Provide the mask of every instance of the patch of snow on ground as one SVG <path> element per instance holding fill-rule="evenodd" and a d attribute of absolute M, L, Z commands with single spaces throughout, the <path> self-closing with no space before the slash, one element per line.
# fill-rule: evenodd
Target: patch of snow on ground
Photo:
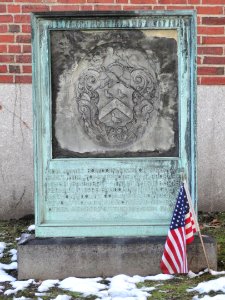
<path fill-rule="evenodd" d="M 205 270 L 198 273 L 197 274 L 191 271 L 188 272 L 187 276 L 192 279 L 193 278 L 201 276 L 203 274 L 208 272 L 208 269 L 205 269 Z"/>
<path fill-rule="evenodd" d="M 220 278 L 213 280 L 208 281 L 206 282 L 202 282 L 197 285 L 197 287 L 191 289 L 187 289 L 188 292 L 196 291 L 200 293 L 201 294 L 206 293 L 210 293 L 208 292 L 212 291 L 216 292 L 221 291 L 225 293 L 225 277 L 220 277 Z"/>
<path fill-rule="evenodd" d="M 74 277 L 69 277 L 60 282 L 59 287 L 60 288 L 71 291 L 81 293 L 86 295 L 95 294 L 104 289 L 108 287 L 107 286 L 98 282 L 99 281 L 103 279 L 101 278 L 87 278 L 83 279 Z"/>
<path fill-rule="evenodd" d="M 137 288 L 135 283 L 142 282 L 145 280 L 144 277 L 136 276 L 131 277 L 126 275 L 121 274 L 121 275 L 114 276 L 111 280 L 108 292 L 109 296 L 116 300 L 118 298 L 128 298 L 141 299 L 145 300 L 150 295 L 146 290 L 140 289 Z M 151 289 L 152 291 L 156 288 L 152 287 Z"/>
<path fill-rule="evenodd" d="M 197 296 L 193 297 L 192 300 L 208 300 L 212 299 L 217 300 L 225 300 L 225 295 L 218 295 L 210 297 L 210 296 L 207 295 L 202 298 L 200 298 Z"/>
<path fill-rule="evenodd" d="M 66 295 L 58 295 L 57 297 L 52 300 L 69 300 L 73 297 Z"/>
<path fill-rule="evenodd" d="M 0 258 L 4 257 L 3 256 L 3 253 L 6 247 L 6 243 L 4 242 L 0 242 Z"/>
<path fill-rule="evenodd" d="M 38 292 L 45 292 L 49 290 L 49 289 L 53 287 L 58 283 L 59 283 L 59 280 L 46 280 L 41 283 L 41 284 L 38 288 Z"/>
<path fill-rule="evenodd" d="M 17 268 L 17 262 L 13 262 L 9 264 L 6 264 L 0 263 L 0 269 L 7 270 L 16 270 Z"/>
<path fill-rule="evenodd" d="M 8 282 L 15 281 L 16 279 L 10 275 L 8 275 L 5 271 L 0 268 L 0 282 Z"/>
<path fill-rule="evenodd" d="M 3 293 L 3 290 L 6 288 L 4 286 L 0 286 L 0 293 Z"/>
<path fill-rule="evenodd" d="M 34 231 L 35 229 L 35 225 L 33 225 L 35 224 L 31 225 L 28 227 L 28 231 Z"/>
<path fill-rule="evenodd" d="M 33 300 L 31 298 L 27 298 L 23 296 L 21 297 L 17 297 L 19 298 L 14 297 L 13 300 Z"/>
<path fill-rule="evenodd" d="M 221 271 L 217 272 L 219 271 L 210 270 L 211 275 L 217 276 L 218 275 L 224 275 L 225 273 L 225 271 Z"/>
<path fill-rule="evenodd" d="M 159 274 L 152 276 L 148 276 L 144 277 L 144 280 L 158 281 L 158 280 L 162 281 L 163 280 L 169 280 L 174 278 L 174 277 L 173 275 L 165 274 Z"/>
<path fill-rule="evenodd" d="M 26 281 L 15 281 L 11 283 L 11 284 L 14 289 L 10 289 L 5 291 L 4 293 L 5 295 L 9 295 L 17 293 L 19 291 L 21 291 L 28 287 L 29 287 L 29 285 L 35 282 L 33 279 L 30 279 Z"/>
<path fill-rule="evenodd" d="M 49 294 L 45 293 L 35 293 L 35 296 L 39 296 L 37 297 L 43 296 L 47 296 Z"/>
<path fill-rule="evenodd" d="M 9 252 L 11 256 L 12 254 L 11 261 L 17 261 L 17 250 L 15 249 L 11 249 Z"/>

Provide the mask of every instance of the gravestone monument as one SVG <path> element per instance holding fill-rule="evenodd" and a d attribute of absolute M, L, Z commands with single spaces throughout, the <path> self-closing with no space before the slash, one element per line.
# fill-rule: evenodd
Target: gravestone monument
<path fill-rule="evenodd" d="M 196 51 L 195 15 L 194 11 L 152 11 L 150 12 L 135 12 L 35 13 L 32 17 L 33 47 L 33 71 L 35 198 L 36 238 L 20 246 L 20 257 L 31 256 L 34 251 L 42 262 L 38 271 L 27 277 L 56 278 L 72 275 L 81 276 L 112 275 L 118 273 L 140 274 L 159 272 L 159 254 L 164 243 L 180 184 L 183 177 L 188 180 L 195 209 L 197 204 L 196 187 L 196 126 L 195 105 L 196 83 L 195 63 Z M 54 265 L 55 256 L 50 254 L 50 248 L 56 249 L 62 268 L 54 271 L 49 265 Z M 26 271 L 20 267 L 19 274 L 20 278 L 26 277 Z M 156 265 L 156 269 L 146 268 L 149 264 Z"/>

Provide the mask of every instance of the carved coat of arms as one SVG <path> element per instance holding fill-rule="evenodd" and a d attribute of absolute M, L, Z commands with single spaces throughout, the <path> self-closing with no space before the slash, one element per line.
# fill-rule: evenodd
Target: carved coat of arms
<path fill-rule="evenodd" d="M 83 59 L 82 66 L 83 71 L 80 74 L 77 85 L 77 93 L 76 100 L 80 115 L 80 121 L 83 129 L 88 136 L 97 144 L 106 147 L 115 147 L 127 145 L 133 143 L 143 135 L 146 127 L 151 119 L 152 114 L 156 109 L 159 96 L 156 68 L 154 62 L 144 50 L 127 48 L 120 42 L 106 43 L 97 47 L 93 50 Z"/>

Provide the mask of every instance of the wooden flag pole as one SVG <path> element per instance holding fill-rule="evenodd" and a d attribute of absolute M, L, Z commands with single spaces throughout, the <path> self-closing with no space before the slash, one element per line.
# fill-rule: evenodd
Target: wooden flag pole
<path fill-rule="evenodd" d="M 195 224 L 197 233 L 198 231 L 199 236 L 202 246 L 203 250 L 207 265 L 209 273 L 211 273 L 211 268 L 210 270 L 209 262 L 205 247 L 202 236 L 200 229 L 195 212 L 194 208 L 193 207 L 192 201 L 188 186 L 186 180 L 184 180 L 183 183 L 184 183 L 184 187 L 186 192 L 187 198 L 189 205 Z"/>

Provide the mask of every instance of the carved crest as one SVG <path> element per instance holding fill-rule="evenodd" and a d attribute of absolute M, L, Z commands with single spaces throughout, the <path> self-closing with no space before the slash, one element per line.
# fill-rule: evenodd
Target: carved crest
<path fill-rule="evenodd" d="M 142 136 L 151 118 L 152 113 L 156 108 L 156 103 L 159 97 L 157 77 L 153 61 L 149 61 L 149 58 L 146 52 L 134 49 L 125 49 L 120 42 L 119 43 L 105 44 L 96 48 L 84 59 L 83 63 L 85 70 L 79 75 L 77 90 L 77 102 L 80 115 L 80 121 L 85 132 L 94 142 L 102 146 L 113 146 L 126 145 L 134 142 Z"/>

